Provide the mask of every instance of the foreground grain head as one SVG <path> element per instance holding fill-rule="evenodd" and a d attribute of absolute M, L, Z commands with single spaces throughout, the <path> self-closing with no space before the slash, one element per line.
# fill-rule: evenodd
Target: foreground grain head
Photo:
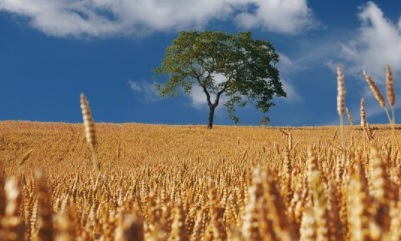
<path fill-rule="evenodd" d="M 369 196 L 368 187 L 365 177 L 364 171 L 361 162 L 354 163 L 354 172 L 350 180 L 348 187 L 348 189 L 349 221 L 350 219 L 349 225 L 350 235 L 352 239 L 356 241 L 371 240 L 370 233 L 370 226 L 372 222 L 372 216 L 369 212 L 369 208 L 372 206 L 372 201 Z"/>
<path fill-rule="evenodd" d="M 317 240 L 330 240 L 332 236 L 330 232 L 329 225 L 330 224 L 328 208 L 329 207 L 323 180 L 321 176 L 321 173 L 317 166 L 317 161 L 315 155 L 311 148 L 308 151 L 308 166 L 309 164 L 308 177 L 309 191 L 311 192 L 311 196 L 313 204 L 314 217 L 316 228 L 316 236 Z"/>
<path fill-rule="evenodd" d="M 266 234 L 266 238 L 271 237 L 269 236 L 274 235 L 273 228 L 271 221 L 267 220 L 260 220 L 260 217 L 266 217 L 265 206 L 265 202 L 264 198 L 263 187 L 261 173 L 259 169 L 255 169 L 252 181 L 252 185 L 249 189 L 249 198 L 250 198 L 245 210 L 245 214 L 242 229 L 242 234 L 245 240 L 255 241 L 258 240 L 264 240 L 262 235 Z M 260 225 L 263 224 L 263 227 Z"/>
<path fill-rule="evenodd" d="M 125 213 L 124 213 L 120 215 L 120 217 L 118 227 L 116 233 L 116 241 L 128 241 L 133 240 L 142 241 L 146 240 L 144 238 L 143 221 L 141 218 L 131 214 Z"/>
<path fill-rule="evenodd" d="M 38 195 L 38 235 L 38 239 L 42 241 L 50 241 L 54 240 L 55 234 L 53 223 L 53 217 L 52 202 L 45 175 L 43 171 L 36 171 L 35 176 L 36 183 Z"/>
<path fill-rule="evenodd" d="M 57 232 L 55 240 L 58 241 L 73 241 L 77 239 L 76 234 L 74 222 L 73 218 L 69 209 L 70 208 L 66 208 L 62 213 L 60 213 L 56 216 Z"/>
<path fill-rule="evenodd" d="M 3 219 L 1 224 L 3 233 L 2 232 L 2 236 L 3 240 L 12 241 L 20 241 L 24 240 L 24 224 L 20 217 L 21 194 L 17 184 L 17 180 L 13 177 L 6 181 L 5 189 L 7 204 L 6 203 L 5 215 Z"/>
<path fill-rule="evenodd" d="M 217 198 L 217 190 L 214 182 L 210 178 L 208 181 L 209 194 L 208 192 L 208 200 L 210 217 L 211 219 L 208 227 L 207 228 L 207 232 L 212 233 L 213 240 L 226 240 L 227 236 L 226 231 L 222 224 L 223 214 L 224 214 L 224 210 L 223 208 L 219 206 Z"/>
<path fill-rule="evenodd" d="M 374 213 L 375 222 L 377 226 L 380 231 L 376 236 L 382 237 L 387 234 L 389 230 L 390 222 L 389 210 L 391 201 L 394 201 L 394 197 L 392 197 L 392 193 L 390 183 L 383 160 L 380 155 L 376 146 L 371 146 L 370 151 L 369 157 L 371 186 L 370 192 L 374 202 Z"/>
<path fill-rule="evenodd" d="M 188 235 L 186 232 L 184 211 L 183 213 L 181 201 L 179 201 L 177 205 L 174 207 L 173 214 L 173 219 L 170 236 L 169 235 L 168 241 L 189 241 Z"/>

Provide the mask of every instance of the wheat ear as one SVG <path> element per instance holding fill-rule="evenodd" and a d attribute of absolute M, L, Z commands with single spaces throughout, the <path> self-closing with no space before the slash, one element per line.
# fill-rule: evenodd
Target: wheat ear
<path fill-rule="evenodd" d="M 386 67 L 386 87 L 387 99 L 390 105 L 392 112 L 392 123 L 395 124 L 395 117 L 394 112 L 396 97 L 395 99 L 395 94 L 393 82 L 392 72 L 390 67 L 388 64 Z"/>
<path fill-rule="evenodd" d="M 348 108 L 345 108 L 345 111 L 350 125 L 353 125 L 354 124 L 350 111 L 349 112 Z"/>
<path fill-rule="evenodd" d="M 2 221 L 2 227 L 4 232 L 3 234 L 4 236 L 2 240 L 13 240 L 20 241 L 24 240 L 24 223 L 20 216 L 20 212 L 21 212 L 20 208 L 22 199 L 22 196 L 18 186 L 16 178 L 13 177 L 6 181 L 5 187 L 5 191 L 6 195 L 7 203 L 5 207 L 5 216 Z"/>
<path fill-rule="evenodd" d="M 39 240 L 50 241 L 54 240 L 55 235 L 55 231 L 53 225 L 53 219 L 52 202 L 49 189 L 47 184 L 45 175 L 43 171 L 40 170 L 35 173 L 36 187 L 38 194 L 39 221 L 39 225 L 38 236 Z"/>
<path fill-rule="evenodd" d="M 340 121 L 340 129 L 341 135 L 342 147 L 344 150 L 345 144 L 344 132 L 343 123 L 343 116 L 345 109 L 345 94 L 346 92 L 344 82 L 344 76 L 340 65 L 338 65 L 337 68 L 337 111 L 339 115 Z"/>
<path fill-rule="evenodd" d="M 362 128 L 363 130 L 367 124 L 366 115 L 366 113 L 364 104 L 364 100 L 362 97 L 360 104 L 360 124 Z"/>
<path fill-rule="evenodd" d="M 364 70 L 363 69 L 363 74 L 370 88 L 380 105 L 384 110 L 385 111 L 389 121 L 391 124 L 391 119 L 386 106 L 385 104 L 385 100 L 379 89 L 374 82 L 368 73 Z"/>
<path fill-rule="evenodd" d="M 81 92 L 80 100 L 83 118 L 85 129 L 86 136 L 86 140 L 88 143 L 90 147 L 92 154 L 94 169 L 99 170 L 100 168 L 98 161 L 97 163 L 96 152 L 96 147 L 97 143 L 96 138 L 95 126 L 91 113 L 90 107 L 88 102 L 84 94 L 82 93 Z"/>

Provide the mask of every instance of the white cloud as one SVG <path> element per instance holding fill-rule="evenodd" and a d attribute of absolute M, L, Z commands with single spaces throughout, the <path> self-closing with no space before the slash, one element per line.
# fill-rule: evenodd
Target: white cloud
<path fill-rule="evenodd" d="M 242 12 L 236 16 L 236 21 L 239 25 L 247 28 L 258 27 L 264 28 L 270 31 L 286 33 L 297 33 L 302 31 L 306 28 L 314 27 L 317 23 L 312 19 L 312 11 L 308 6 L 305 0 L 255 0 L 252 2 L 246 0 L 247 4 L 252 4 L 253 12 Z"/>
<path fill-rule="evenodd" d="M 207 104 L 206 96 L 201 87 L 197 85 L 193 85 L 191 93 L 190 96 L 192 108 L 193 107 L 197 109 L 203 109 L 208 107 Z M 283 99 L 284 101 L 289 102 L 295 102 L 302 101 L 302 97 L 297 93 L 295 86 L 288 81 L 283 79 L 281 79 L 282 85 L 283 83 L 283 88 L 287 95 L 287 97 Z M 214 74 L 215 83 L 221 83 L 227 80 L 227 79 L 224 75 L 220 74 Z M 219 104 L 219 105 L 223 105 L 227 102 L 229 98 L 223 94 L 220 99 Z M 214 102 L 216 97 L 216 95 L 212 93 L 208 93 L 211 95 L 211 101 Z M 292 61 L 289 58 L 288 61 Z M 245 95 L 243 99 L 246 99 Z"/>
<path fill-rule="evenodd" d="M 128 81 L 128 85 L 129 85 L 133 93 L 138 94 L 139 94 L 140 98 L 145 101 L 152 101 L 150 102 L 156 101 L 160 99 L 159 95 L 155 87 L 151 82 L 145 81 L 135 81 L 132 80 Z"/>
<path fill-rule="evenodd" d="M 207 107 L 207 103 L 206 96 L 201 87 L 197 85 L 194 85 L 192 89 L 190 97 L 191 97 L 191 104 L 194 108 L 198 109 L 202 109 Z"/>
<path fill-rule="evenodd" d="M 345 60 L 350 72 L 357 75 L 362 76 L 362 69 L 364 69 L 376 79 L 380 78 L 382 81 L 385 76 L 385 67 L 387 63 L 392 67 L 393 73 L 401 74 L 401 65 L 399 64 L 401 61 L 401 17 L 397 24 L 385 17 L 381 9 L 374 2 L 369 2 L 364 6 L 362 8 L 358 16 L 361 22 L 361 26 L 356 36 L 346 43 L 342 45 L 341 57 Z"/>
<path fill-rule="evenodd" d="M 157 31 L 168 31 L 192 28 L 202 28 L 213 20 L 232 21 L 249 28 L 258 27 L 277 32 L 286 33 L 294 33 L 302 31 L 312 25 L 314 21 L 311 15 L 311 11 L 307 5 L 306 0 L 202 0 L 195 1 L 181 0 L 90 0 L 83 1 L 79 0 L 0 0 L 0 11 L 6 12 L 26 18 L 31 26 L 49 35 L 61 37 L 71 36 L 76 37 L 100 37 L 116 35 L 141 35 Z"/>
<path fill-rule="evenodd" d="M 282 67 L 287 69 L 288 68 L 292 68 L 294 65 L 292 60 L 286 55 L 282 53 L 277 53 L 279 54 L 279 58 L 280 60 L 278 64 L 279 66 L 283 66 Z"/>
<path fill-rule="evenodd" d="M 283 83 L 283 88 L 287 95 L 287 96 L 284 100 L 284 101 L 291 102 L 295 102 L 302 101 L 302 97 L 298 94 L 294 86 L 289 82 L 283 79 L 281 79 L 282 85 Z"/>
<path fill-rule="evenodd" d="M 282 53 L 279 53 L 280 59 L 278 66 L 277 66 L 280 72 L 280 77 L 281 75 L 280 81 L 282 82 L 284 91 L 286 92 L 287 96 L 284 100 L 285 101 L 290 102 L 294 102 L 301 101 L 302 97 L 298 94 L 294 85 L 287 80 L 288 76 L 289 75 L 293 72 L 299 70 L 300 67 L 296 65 L 292 59 L 286 55 Z"/>

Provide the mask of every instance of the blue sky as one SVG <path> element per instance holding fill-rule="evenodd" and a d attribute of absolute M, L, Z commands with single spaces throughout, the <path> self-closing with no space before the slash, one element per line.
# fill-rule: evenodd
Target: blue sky
<path fill-rule="evenodd" d="M 384 94 L 385 67 L 388 63 L 392 68 L 397 95 L 401 90 L 401 0 L 379 1 L 341 0 L 335 1 L 307 0 L 168 0 L 0 0 L 0 120 L 20 120 L 70 122 L 82 122 L 79 104 L 79 94 L 84 91 L 89 101 L 96 122 L 130 122 L 172 124 L 206 124 L 208 111 L 204 94 L 195 87 L 191 96 L 160 99 L 154 89 L 152 69 L 161 63 L 165 50 L 180 30 L 215 30 L 234 33 L 244 31 L 251 31 L 255 39 L 269 40 L 280 55 L 279 70 L 288 97 L 274 99 L 275 105 L 268 113 L 273 126 L 329 125 L 338 123 L 338 115 L 336 111 L 336 65 L 341 64 L 345 73 L 346 104 L 355 122 L 359 122 L 359 99 L 365 98 L 368 123 L 386 123 L 386 116 L 368 88 L 362 74 L 363 68 L 370 74 Z M 238 109 L 241 125 L 258 125 L 264 115 L 252 106 Z M 216 110 L 215 124 L 232 125 L 225 108 L 221 104 Z"/>

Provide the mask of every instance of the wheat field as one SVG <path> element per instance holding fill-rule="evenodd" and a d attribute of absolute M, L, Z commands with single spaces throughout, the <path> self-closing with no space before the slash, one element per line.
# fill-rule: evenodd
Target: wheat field
<path fill-rule="evenodd" d="M 358 126 L 344 126 L 345 145 L 343 149 L 339 127 L 239 127 L 217 126 L 210 131 L 203 126 L 178 126 L 135 124 L 116 124 L 96 123 L 96 151 L 99 170 L 93 168 L 90 149 L 85 139 L 85 133 L 83 124 L 49 123 L 6 121 L 0 123 L 0 157 L 2 173 L 0 180 L 0 213 L 1 227 L 0 240 L 201 240 L 401 240 L 401 219 L 400 176 L 401 166 L 398 126 L 374 125 L 370 127 L 373 138 L 367 138 L 365 130 Z"/>

